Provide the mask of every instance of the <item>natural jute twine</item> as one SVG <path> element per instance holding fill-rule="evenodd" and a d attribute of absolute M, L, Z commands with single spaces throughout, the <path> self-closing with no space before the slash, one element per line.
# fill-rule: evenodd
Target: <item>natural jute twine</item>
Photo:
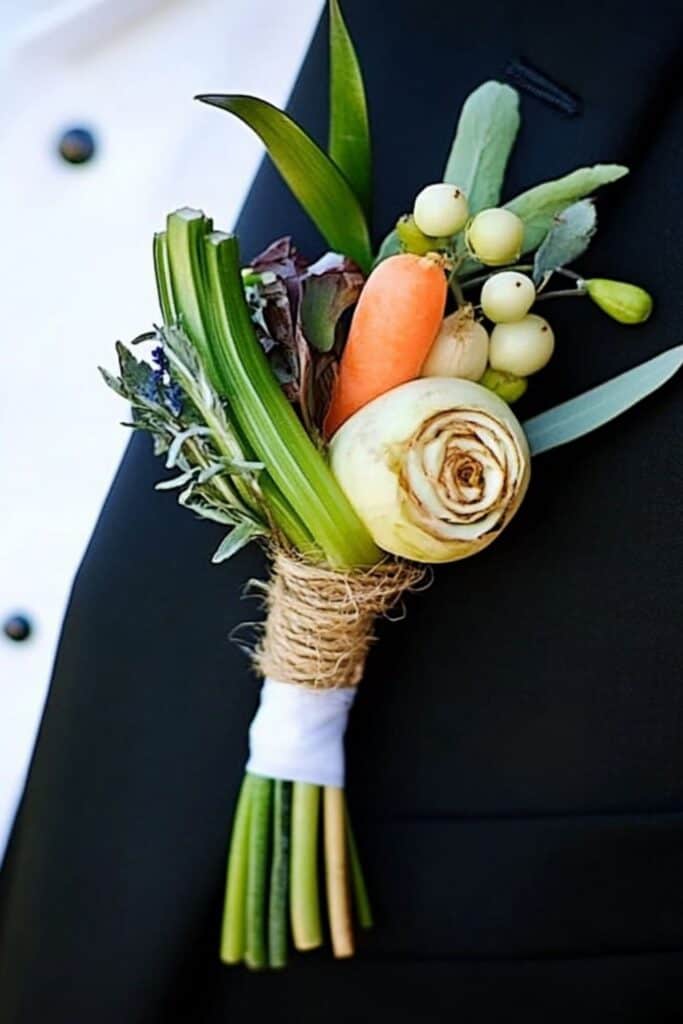
<path fill-rule="evenodd" d="M 267 617 L 259 645 L 253 655 L 254 665 L 262 675 L 279 681 L 319 688 L 351 687 L 359 684 L 369 648 L 374 638 L 373 627 L 376 618 L 389 612 L 407 590 L 417 587 L 426 577 L 424 568 L 407 562 L 390 559 L 368 569 L 341 571 L 307 561 L 289 551 L 277 550 L 272 554 L 272 574 L 264 586 Z"/>

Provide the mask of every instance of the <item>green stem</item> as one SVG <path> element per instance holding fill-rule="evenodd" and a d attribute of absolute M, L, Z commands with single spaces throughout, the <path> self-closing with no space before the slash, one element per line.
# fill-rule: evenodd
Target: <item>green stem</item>
<path fill-rule="evenodd" d="M 247 966 L 253 969 L 261 969 L 267 965 L 266 926 L 265 920 L 267 899 L 266 893 L 268 869 L 271 796 L 273 783 L 271 779 L 258 776 L 251 776 L 251 813 L 249 825 L 249 838 L 246 913 L 246 937 L 244 959 Z"/>
<path fill-rule="evenodd" d="M 320 946 L 322 942 L 318 870 L 318 831 L 320 796 L 320 786 L 297 782 L 293 784 L 290 872 L 290 912 L 294 944 L 298 950 L 309 950 Z"/>
<path fill-rule="evenodd" d="M 496 274 L 506 271 L 529 272 L 533 270 L 533 265 L 529 264 L 527 265 L 512 265 L 499 267 L 482 274 L 478 274 L 473 277 L 465 277 L 461 283 L 464 289 L 476 286 L 485 283 L 488 279 Z"/>
<path fill-rule="evenodd" d="M 247 774 L 242 783 L 233 825 L 227 871 L 226 890 L 222 928 L 220 954 L 221 960 L 227 964 L 238 964 L 244 958 L 249 827 L 251 804 L 251 779 Z"/>
<path fill-rule="evenodd" d="M 288 945 L 288 912 L 289 859 L 292 783 L 280 780 L 274 781 L 272 860 L 268 917 L 268 959 L 270 968 L 281 968 L 286 966 Z"/>
<path fill-rule="evenodd" d="M 585 290 L 578 287 L 573 289 L 564 289 L 551 292 L 546 292 L 537 296 L 536 303 L 544 300 L 568 297 L 583 297 L 587 294 Z"/>
<path fill-rule="evenodd" d="M 462 288 L 458 279 L 456 271 L 457 268 L 451 271 L 448 278 L 448 284 L 455 298 L 457 305 L 459 308 L 465 305 L 465 299 Z"/>
<path fill-rule="evenodd" d="M 366 884 L 355 838 L 347 805 L 346 810 L 346 829 L 348 846 L 351 883 L 354 895 L 355 908 L 359 924 L 364 930 L 373 927 L 373 918 Z"/>
<path fill-rule="evenodd" d="M 367 565 L 377 562 L 381 555 L 282 392 L 257 341 L 242 286 L 236 237 L 216 232 L 205 238 L 209 293 L 216 333 L 210 345 L 223 388 L 242 431 L 280 490 L 332 564 L 339 566 Z"/>
<path fill-rule="evenodd" d="M 354 944 L 349 877 L 349 853 L 346 832 L 346 817 L 344 791 L 341 787 L 325 786 L 323 792 L 324 845 L 328 920 L 334 956 L 338 958 L 351 957 L 354 952 Z"/>

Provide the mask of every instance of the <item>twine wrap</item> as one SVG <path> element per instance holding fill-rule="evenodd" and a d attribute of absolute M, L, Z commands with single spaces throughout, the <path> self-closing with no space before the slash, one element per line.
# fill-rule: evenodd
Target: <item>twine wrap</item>
<path fill-rule="evenodd" d="M 414 588 L 425 579 L 425 568 L 398 560 L 388 559 L 368 569 L 343 571 L 310 562 L 288 551 L 278 550 L 274 552 L 271 577 L 265 588 L 267 617 L 262 637 L 253 657 L 255 667 L 264 677 L 317 689 L 353 688 L 360 682 L 369 648 L 374 638 L 373 625 L 377 616 L 386 615 L 397 603 L 405 591 Z"/>

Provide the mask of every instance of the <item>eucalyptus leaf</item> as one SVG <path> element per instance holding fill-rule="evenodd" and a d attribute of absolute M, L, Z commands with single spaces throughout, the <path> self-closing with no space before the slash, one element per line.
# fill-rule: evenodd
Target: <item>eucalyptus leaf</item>
<path fill-rule="evenodd" d="M 498 204 L 506 167 L 520 124 L 518 93 L 513 88 L 492 80 L 484 83 L 469 95 L 462 108 L 455 136 L 444 173 L 444 180 L 461 188 L 467 196 L 470 212 L 475 213 Z"/>
<path fill-rule="evenodd" d="M 592 194 L 597 188 L 620 179 L 628 173 L 628 168 L 614 163 L 578 169 L 560 178 L 543 183 L 524 192 L 506 204 L 506 208 L 517 214 L 523 220 L 525 228 L 522 251 L 527 252 L 536 248 L 551 228 L 556 215 L 574 203 Z"/>
<path fill-rule="evenodd" d="M 367 104 L 361 69 L 337 0 L 330 0 L 329 7 L 330 28 L 329 32 L 330 50 L 330 112 L 328 150 L 330 156 L 346 177 L 367 215 L 370 215 L 372 186 L 370 132 Z"/>
<path fill-rule="evenodd" d="M 366 218 L 360 203 L 342 172 L 292 118 L 272 105 L 255 97 L 233 94 L 218 95 L 200 95 L 196 99 L 232 113 L 252 128 L 265 144 L 270 157 L 291 190 L 332 248 L 345 253 L 367 273 L 372 261 L 372 251 Z"/>
<path fill-rule="evenodd" d="M 245 520 L 236 526 L 226 535 L 213 555 L 211 560 L 215 564 L 220 563 L 230 558 L 249 543 L 253 539 L 263 533 L 255 524 L 247 520 Z"/>
<path fill-rule="evenodd" d="M 533 276 L 537 285 L 547 276 L 577 259 L 587 248 L 597 228 L 597 219 L 594 201 L 585 199 L 573 204 L 556 216 L 551 228 L 535 254 Z"/>
<path fill-rule="evenodd" d="M 683 366 L 683 345 L 679 345 L 585 393 L 527 420 L 523 425 L 532 455 L 537 455 L 581 437 L 607 423 L 665 384 Z"/>

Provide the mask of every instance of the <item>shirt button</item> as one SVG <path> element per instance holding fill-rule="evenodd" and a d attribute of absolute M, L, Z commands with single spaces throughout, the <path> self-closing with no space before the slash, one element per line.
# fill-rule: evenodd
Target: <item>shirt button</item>
<path fill-rule="evenodd" d="M 64 160 L 71 164 L 80 164 L 90 161 L 95 154 L 96 145 L 93 133 L 85 128 L 73 127 L 64 131 L 59 140 L 58 149 L 59 153 Z"/>
<path fill-rule="evenodd" d="M 26 640 L 30 635 L 32 631 L 32 627 L 31 622 L 27 616 L 20 614 L 14 614 L 7 618 L 3 625 L 3 630 L 6 636 L 10 639 L 18 642 Z"/>

